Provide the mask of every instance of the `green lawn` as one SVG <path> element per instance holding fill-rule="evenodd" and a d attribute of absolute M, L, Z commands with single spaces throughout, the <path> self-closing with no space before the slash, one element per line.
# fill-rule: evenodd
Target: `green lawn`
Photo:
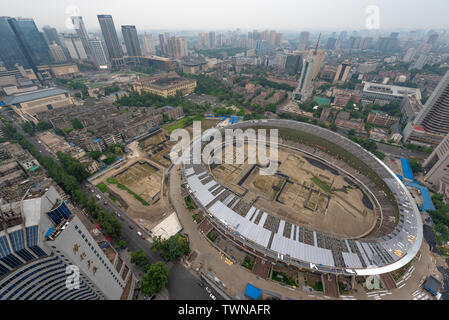
<path fill-rule="evenodd" d="M 182 129 L 191 125 L 192 125 L 193 121 L 200 121 L 204 119 L 204 116 L 200 115 L 193 115 L 195 116 L 191 116 L 185 117 L 175 122 L 170 124 L 167 126 L 168 134 L 171 134 L 174 130 L 178 129 Z"/>
<path fill-rule="evenodd" d="M 107 190 L 107 185 L 104 183 L 100 183 L 95 186 L 102 192 L 105 193 Z"/>
<path fill-rule="evenodd" d="M 314 177 L 310 179 L 325 192 L 330 194 L 332 191 L 331 187 L 326 183 L 318 178 L 319 177 L 314 176 Z"/>

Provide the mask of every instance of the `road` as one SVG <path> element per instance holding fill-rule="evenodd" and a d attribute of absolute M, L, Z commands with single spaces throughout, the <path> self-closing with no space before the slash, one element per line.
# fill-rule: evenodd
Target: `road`
<path fill-rule="evenodd" d="M 154 263 L 158 261 L 163 261 L 159 254 L 150 249 L 149 232 L 138 225 L 124 212 L 114 204 L 114 202 L 104 195 L 94 186 L 87 182 L 85 182 L 80 185 L 85 192 L 92 195 L 100 207 L 112 213 L 120 215 L 119 220 L 122 226 L 122 234 L 121 238 L 125 240 L 130 251 L 142 250 L 146 253 L 150 263 Z M 170 300 L 210 300 L 209 294 L 202 288 L 198 285 L 200 279 L 195 276 L 180 263 L 178 262 L 171 267 L 168 282 L 168 289 Z M 24 136 L 42 155 L 50 157 L 59 164 L 60 163 L 55 155 L 47 151 L 46 147 L 37 142 L 36 138 L 30 136 L 22 130 L 21 126 L 17 124 L 7 112 L 3 111 L 2 112 L 6 119 L 13 123 L 18 132 Z M 136 231 L 140 231 L 145 236 L 145 240 L 138 235 Z M 101 200 L 99 200 L 93 195 L 100 194 Z M 90 187 L 94 192 L 89 191 Z"/>
<path fill-rule="evenodd" d="M 383 153 L 397 157 L 414 158 L 418 159 L 419 160 L 425 160 L 429 155 L 426 153 L 421 152 L 404 148 L 396 147 L 381 143 L 376 143 L 378 147 L 378 151 L 383 152 Z"/>

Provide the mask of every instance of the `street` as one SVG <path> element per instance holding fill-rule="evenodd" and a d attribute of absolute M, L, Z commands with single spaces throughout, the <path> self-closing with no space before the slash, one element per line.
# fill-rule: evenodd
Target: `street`
<path fill-rule="evenodd" d="M 151 264 L 159 261 L 163 261 L 159 254 L 151 250 L 149 238 L 151 238 L 148 231 L 137 225 L 128 215 L 115 205 L 115 203 L 103 194 L 97 188 L 86 181 L 81 184 L 82 189 L 89 195 L 92 196 L 100 207 L 117 216 L 122 226 L 121 238 L 125 241 L 130 251 L 134 251 L 141 250 L 145 252 Z M 204 288 L 202 288 L 197 284 L 201 281 L 196 277 L 180 263 L 176 262 L 170 269 L 168 289 L 170 299 L 206 300 L 210 300 L 209 295 Z M 10 121 L 18 131 L 21 134 L 44 156 L 50 157 L 59 164 L 60 163 L 55 155 L 47 151 L 45 146 L 37 142 L 36 138 L 30 136 L 22 130 L 21 126 L 16 123 L 7 112 L 1 112 L 9 122 Z M 145 240 L 140 237 L 137 233 L 139 231 L 145 236 Z M 94 196 L 98 194 L 102 197 L 100 201 Z M 90 187 L 94 192 L 89 191 Z M 120 218 L 116 215 L 120 213 Z"/>

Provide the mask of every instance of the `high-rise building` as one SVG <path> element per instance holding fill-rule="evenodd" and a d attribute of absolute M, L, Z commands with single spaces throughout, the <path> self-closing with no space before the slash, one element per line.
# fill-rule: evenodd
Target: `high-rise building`
<path fill-rule="evenodd" d="M 44 25 L 43 30 L 46 40 L 48 40 L 48 44 L 56 43 L 61 46 L 62 46 L 57 30 L 54 28 L 49 26 L 45 26 Z"/>
<path fill-rule="evenodd" d="M 81 41 L 87 56 L 91 61 L 92 59 L 91 55 L 92 56 L 88 41 L 89 37 L 83 21 L 83 18 L 80 16 L 72 16 L 71 18 L 73 24 L 75 28 L 76 33 L 80 39 Z"/>
<path fill-rule="evenodd" d="M 155 55 L 156 53 L 155 47 L 153 39 L 154 38 L 150 35 L 143 35 L 142 40 L 142 50 L 144 55 Z"/>
<path fill-rule="evenodd" d="M 167 39 L 168 54 L 169 56 L 174 58 L 179 59 L 188 55 L 188 51 L 185 37 L 171 37 Z"/>
<path fill-rule="evenodd" d="M 124 54 L 118 38 L 113 19 L 111 15 L 97 15 L 102 32 L 104 40 L 112 66 L 117 67 L 123 65 L 123 58 Z"/>
<path fill-rule="evenodd" d="M 298 85 L 293 94 L 293 98 L 302 101 L 304 101 L 312 97 L 313 91 L 313 85 L 312 83 L 314 71 L 318 62 L 318 56 L 313 54 L 309 54 L 303 61 L 303 65 Z"/>
<path fill-rule="evenodd" d="M 403 62 L 409 63 L 407 62 L 409 62 L 414 58 L 416 51 L 416 49 L 412 47 L 410 48 L 409 48 L 403 58 Z"/>
<path fill-rule="evenodd" d="M 77 215 L 70 203 L 63 199 L 53 185 L 46 187 L 30 188 L 20 201 L 2 204 L 0 214 L 0 300 L 69 300 L 130 299 L 136 282 L 133 273 L 120 262 L 121 268 L 116 267 L 118 254 L 103 237 L 93 235 L 94 226 L 86 227 L 82 217 Z M 96 239 L 103 242 L 98 243 Z"/>
<path fill-rule="evenodd" d="M 302 67 L 302 56 L 299 54 L 288 54 L 285 61 L 285 67 L 284 67 L 287 73 L 294 75 L 299 73 Z"/>
<path fill-rule="evenodd" d="M 300 34 L 298 48 L 299 51 L 304 51 L 307 49 L 308 45 L 309 38 L 310 34 L 309 32 L 301 32 Z"/>
<path fill-rule="evenodd" d="M 283 41 L 283 33 L 276 33 L 274 43 L 275 46 L 281 46 Z"/>
<path fill-rule="evenodd" d="M 129 57 L 130 56 L 137 57 L 142 55 L 140 44 L 138 39 L 136 27 L 132 25 L 126 25 L 122 26 L 122 32 L 127 51 Z"/>
<path fill-rule="evenodd" d="M 337 68 L 336 74 L 333 82 L 341 84 L 346 82 L 348 80 L 348 76 L 351 68 L 349 61 L 344 61 L 344 62 L 340 64 Z"/>
<path fill-rule="evenodd" d="M 209 48 L 215 48 L 216 44 L 216 37 L 215 32 L 209 32 Z"/>
<path fill-rule="evenodd" d="M 2 43 L 2 47 L 0 50 L 0 60 L 3 61 L 4 65 L 7 69 L 11 69 L 15 68 L 15 65 L 18 64 L 23 66 L 27 68 L 31 67 L 21 48 L 21 46 L 11 26 L 8 21 L 9 17 L 0 17 L 0 38 Z"/>
<path fill-rule="evenodd" d="M 52 60 L 49 48 L 42 34 L 38 30 L 33 19 L 23 18 L 9 18 L 8 21 L 15 34 L 16 37 L 20 45 L 21 50 L 28 61 L 28 63 L 33 69 L 37 69 L 37 66 L 50 64 Z"/>
<path fill-rule="evenodd" d="M 449 70 L 441 80 L 429 98 L 421 111 L 415 119 L 414 124 L 424 127 L 428 131 L 436 134 L 445 135 L 449 133 Z"/>
<path fill-rule="evenodd" d="M 109 62 L 105 46 L 102 40 L 98 39 L 89 39 L 89 45 L 91 49 L 93 60 L 97 67 L 101 69 L 106 69 L 108 66 Z"/>
<path fill-rule="evenodd" d="M 81 40 L 77 35 L 71 34 L 64 34 L 62 38 L 63 44 L 68 51 L 69 55 L 70 55 L 71 59 L 78 60 L 87 60 L 88 58 L 87 54 L 85 51 L 84 46 Z"/>
<path fill-rule="evenodd" d="M 164 36 L 163 34 L 159 34 L 158 36 L 159 40 L 159 43 L 161 55 L 165 55 L 166 54 L 165 45 L 165 41 Z"/>
<path fill-rule="evenodd" d="M 449 196 L 449 133 L 441 142 L 438 146 L 432 153 L 424 162 L 423 166 L 425 173 L 424 180 L 432 185 L 434 189 L 443 194 L 448 198 Z"/>
<path fill-rule="evenodd" d="M 331 38 L 328 38 L 326 46 L 326 50 L 334 50 L 336 48 L 336 44 L 337 40 L 336 38 L 329 37 Z"/>
<path fill-rule="evenodd" d="M 67 57 L 65 56 L 64 51 L 62 47 L 56 43 L 53 43 L 49 45 L 50 52 L 54 61 L 57 62 L 62 62 L 67 61 Z"/>

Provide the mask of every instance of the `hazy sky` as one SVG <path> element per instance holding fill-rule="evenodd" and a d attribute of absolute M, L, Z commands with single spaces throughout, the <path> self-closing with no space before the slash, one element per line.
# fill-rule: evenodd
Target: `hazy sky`
<path fill-rule="evenodd" d="M 92 30 L 99 29 L 97 14 L 112 14 L 117 29 L 124 24 L 135 24 L 138 30 L 151 29 L 203 30 L 244 29 L 308 30 L 326 29 L 365 29 L 367 16 L 366 7 L 374 4 L 379 7 L 380 29 L 390 29 L 401 28 L 408 29 L 449 28 L 449 0 L 278 0 L 11 0 L 0 0 L 0 15 L 30 17 L 34 18 L 38 27 L 50 25 L 64 31 L 67 17 L 76 12 L 83 16 L 87 28 Z"/>

